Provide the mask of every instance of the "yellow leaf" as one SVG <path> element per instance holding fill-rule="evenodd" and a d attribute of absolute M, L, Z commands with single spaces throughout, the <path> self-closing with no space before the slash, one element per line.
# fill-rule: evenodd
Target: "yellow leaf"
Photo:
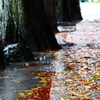
<path fill-rule="evenodd" d="M 81 51 L 85 53 L 88 51 Z"/>
<path fill-rule="evenodd" d="M 72 96 L 73 95 L 74 96 L 78 96 L 80 94 L 73 92 Z"/>
<path fill-rule="evenodd" d="M 25 93 L 22 92 L 18 94 L 18 97 L 20 97 L 24 98 L 25 97 Z"/>
<path fill-rule="evenodd" d="M 64 81 L 70 82 L 74 80 L 71 79 L 67 79 Z"/>
<path fill-rule="evenodd" d="M 92 88 L 89 86 L 88 86 L 84 88 L 86 89 L 84 90 L 88 91 Z"/>
<path fill-rule="evenodd" d="M 17 81 L 14 83 L 21 83 L 21 81 Z"/>
<path fill-rule="evenodd" d="M 73 61 L 69 58 L 65 59 L 69 62 L 71 62 Z"/>
<path fill-rule="evenodd" d="M 77 95 L 82 97 L 84 95 Z"/>
<path fill-rule="evenodd" d="M 47 80 L 43 79 L 40 81 L 38 82 L 42 83 L 47 83 Z"/>
<path fill-rule="evenodd" d="M 33 88 L 30 90 L 35 91 L 36 91 L 42 88 L 40 87 L 36 88 Z"/>
<path fill-rule="evenodd" d="M 100 60 L 100 58 L 96 59 L 99 60 Z"/>
<path fill-rule="evenodd" d="M 5 77 L 0 77 L 0 79 L 3 79 Z"/>
<path fill-rule="evenodd" d="M 100 90 L 100 88 L 96 89 L 99 90 Z"/>
<path fill-rule="evenodd" d="M 61 98 L 61 100 L 66 100 L 67 98 L 68 97 L 65 97 Z"/>
<path fill-rule="evenodd" d="M 7 78 L 14 78 L 12 77 L 7 76 L 3 77 L 0 77 L 0 79 Z"/>
<path fill-rule="evenodd" d="M 100 67 L 100 63 L 97 63 L 97 66 Z"/>
<path fill-rule="evenodd" d="M 100 76 L 100 73 L 98 71 L 94 71 L 94 74 L 98 76 L 99 74 Z"/>
<path fill-rule="evenodd" d="M 79 84 L 76 83 L 71 86 L 76 87 L 80 85 L 81 84 Z"/>
<path fill-rule="evenodd" d="M 69 90 L 73 90 L 75 88 L 69 88 Z"/>
<path fill-rule="evenodd" d="M 88 96 L 93 95 L 91 93 L 87 93 L 89 94 L 85 94 Z"/>
<path fill-rule="evenodd" d="M 35 76 L 36 78 L 40 78 L 40 76 Z"/>
<path fill-rule="evenodd" d="M 76 99 L 78 97 L 73 96 L 69 97 L 72 99 Z"/>
<path fill-rule="evenodd" d="M 94 82 L 94 80 L 91 81 L 93 82 L 89 85 L 95 85 L 98 84 Z"/>

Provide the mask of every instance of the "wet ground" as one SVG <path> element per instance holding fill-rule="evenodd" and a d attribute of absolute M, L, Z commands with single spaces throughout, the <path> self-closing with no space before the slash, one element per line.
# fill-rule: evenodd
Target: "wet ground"
<path fill-rule="evenodd" d="M 30 62 L 16 63 L 12 63 L 4 70 L 0 71 L 0 100 L 100 100 L 100 20 L 98 19 L 90 21 L 85 19 L 84 20 L 78 23 L 74 26 L 60 26 L 58 27 L 61 32 L 55 35 L 59 44 L 64 48 L 62 50 L 56 51 L 36 52 L 34 53 L 36 61 Z"/>
<path fill-rule="evenodd" d="M 64 48 L 58 51 L 36 52 L 34 53 L 36 61 L 34 62 L 13 63 L 10 64 L 5 70 L 0 72 L 0 100 L 100 100 L 100 32 L 100 24 L 100 20 L 88 21 L 90 20 L 83 20 L 75 26 L 71 27 L 77 29 L 75 31 L 67 32 L 63 32 L 56 34 L 56 36 L 58 43 Z M 66 29 L 66 26 L 62 27 L 62 28 Z"/>
<path fill-rule="evenodd" d="M 35 73 L 34 75 L 28 74 L 25 72 L 36 71 L 47 71 L 52 70 L 48 67 L 49 65 L 49 64 L 51 61 L 52 57 L 52 53 L 48 52 L 42 52 L 44 53 L 39 52 L 37 53 L 35 53 L 36 58 L 35 56 L 36 61 L 35 62 L 31 62 L 15 63 L 11 63 L 7 66 L 5 70 L 1 70 L 0 73 L 0 100 L 17 100 L 18 96 L 17 98 L 16 92 L 17 93 L 27 90 L 30 90 L 32 88 L 37 87 L 37 86 L 39 83 L 40 79 L 36 78 L 36 77 Z M 34 65 L 30 67 L 26 66 L 28 63 L 32 63 L 43 64 L 38 66 L 36 65 Z"/>

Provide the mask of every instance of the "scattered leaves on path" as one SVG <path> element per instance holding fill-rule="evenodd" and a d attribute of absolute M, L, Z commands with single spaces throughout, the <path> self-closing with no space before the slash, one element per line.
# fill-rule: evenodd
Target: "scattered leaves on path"
<path fill-rule="evenodd" d="M 0 79 L 3 79 L 12 78 L 14 77 L 6 76 L 4 77 L 0 77 Z"/>
<path fill-rule="evenodd" d="M 39 86 L 38 84 L 37 88 L 34 88 L 28 91 L 20 92 L 18 95 L 18 97 L 23 98 L 20 100 L 100 100 L 100 24 L 99 26 L 100 21 L 94 20 L 96 21 L 87 21 L 79 23 L 76 27 L 76 31 L 62 34 L 63 33 L 55 34 L 61 37 L 61 34 L 62 36 L 62 42 L 65 41 L 70 43 L 72 42 L 76 44 L 78 44 L 73 47 L 67 48 L 65 46 L 65 48 L 54 53 L 55 58 L 53 60 L 53 66 L 56 67 L 56 71 L 54 72 L 34 72 L 36 71 L 25 72 L 28 74 L 37 74 L 36 78 L 38 78 L 40 79 Z M 26 64 L 26 66 L 39 66 L 34 64 Z M 73 69 L 67 70 L 66 70 L 68 67 Z"/>

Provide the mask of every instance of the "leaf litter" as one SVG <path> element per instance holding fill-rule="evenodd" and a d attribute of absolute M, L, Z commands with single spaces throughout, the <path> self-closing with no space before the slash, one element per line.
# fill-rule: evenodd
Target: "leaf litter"
<path fill-rule="evenodd" d="M 99 24 L 100 22 L 99 20 L 89 21 L 86 20 L 81 22 L 76 25 L 76 31 L 74 32 L 64 33 L 63 38 L 59 38 L 62 39 L 58 41 L 65 41 L 70 43 L 72 42 L 76 44 L 75 46 L 68 47 L 64 46 L 63 49 L 60 50 L 54 53 L 55 58 L 53 59 L 52 64 L 57 69 L 53 72 L 48 71 L 42 72 L 43 71 L 38 72 L 34 71 L 28 72 L 25 73 L 30 74 L 37 74 L 36 78 L 39 78 L 40 80 L 40 84 L 36 87 L 38 88 L 32 88 L 31 90 L 27 90 L 19 93 L 17 95 L 20 99 L 18 100 L 100 100 L 100 45 L 99 47 L 100 41 L 100 35 L 99 30 L 100 32 L 100 28 Z M 63 33 L 59 33 L 55 35 L 59 35 L 61 37 Z M 66 69 L 69 68 L 70 68 L 70 70 Z M 27 64 L 28 66 L 30 65 L 28 64 Z"/>

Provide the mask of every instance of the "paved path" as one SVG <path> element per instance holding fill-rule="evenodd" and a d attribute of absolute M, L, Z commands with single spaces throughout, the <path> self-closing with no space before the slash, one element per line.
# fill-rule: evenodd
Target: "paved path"
<path fill-rule="evenodd" d="M 33 53 L 36 55 L 36 61 L 31 63 L 32 62 L 14 63 L 13 63 L 7 67 L 4 71 L 0 71 L 0 100 L 100 100 L 100 20 L 95 20 L 91 21 L 87 20 L 84 19 L 84 20 L 77 24 L 74 28 L 75 29 L 74 32 L 64 32 L 56 34 L 56 38 L 57 38 L 59 44 L 62 45 L 63 49 L 53 52 L 54 51 Z M 68 28 L 65 25 L 64 29 Z M 89 4 L 84 4 L 87 5 Z M 76 44 L 74 45 L 71 44 Z"/>
<path fill-rule="evenodd" d="M 30 72 L 34 71 L 36 72 L 41 71 L 40 73 L 44 72 L 45 71 L 54 71 L 54 69 L 48 65 L 51 63 L 52 55 L 52 53 L 48 52 L 36 52 L 34 53 L 36 61 L 31 62 L 15 63 L 11 63 L 7 66 L 5 70 L 0 70 L 0 100 L 24 100 L 22 99 L 16 99 L 18 98 L 17 95 L 19 93 L 24 91 L 28 91 L 32 89 L 32 88 L 36 88 L 40 83 L 38 82 L 41 80 L 35 77 L 38 75 L 34 74 L 29 74 L 26 72 Z M 32 64 L 31 66 L 25 66 L 29 63 L 33 63 Z"/>
<path fill-rule="evenodd" d="M 60 75 L 58 73 L 58 78 L 61 77 L 60 80 L 63 79 L 62 84 L 61 82 L 55 83 L 59 87 L 57 87 L 58 89 L 61 84 L 63 88 L 59 88 L 63 90 L 63 89 L 67 91 L 65 91 L 57 90 L 59 91 L 62 98 L 62 100 L 100 100 L 100 92 L 97 90 L 100 88 L 100 20 L 98 19 L 94 19 L 96 20 L 84 20 L 80 22 L 76 25 L 76 31 L 72 32 L 63 32 L 56 34 L 57 39 L 60 44 L 62 44 L 64 49 L 61 51 L 59 51 L 57 56 L 61 64 L 61 62 L 65 63 L 61 66 L 63 67 L 63 65 L 66 69 L 66 65 L 70 66 L 78 75 L 74 73 L 69 71 L 69 72 L 67 71 L 64 73 Z M 66 74 L 65 76 L 69 76 L 69 80 L 65 80 L 67 79 L 65 77 L 63 80 L 64 74 Z M 59 100 L 61 99 L 59 97 L 56 99 L 56 97 L 53 97 L 53 100 Z M 72 43 L 76 45 L 68 47 L 68 42 L 70 46 Z M 91 86 L 93 80 L 95 85 Z M 54 90 L 55 95 L 57 96 L 56 90 Z M 87 91 L 86 87 L 87 87 L 91 88 Z M 69 27 L 65 26 L 63 28 L 65 29 Z M 74 75 L 76 77 L 73 79 Z M 81 79 L 86 81 L 81 81 Z M 69 87 L 66 87 L 66 83 L 67 85 Z M 68 58 L 66 55 L 68 55 L 69 54 Z M 96 73 L 97 73 L 99 74 L 97 75 Z M 66 95 L 66 96 L 64 95 L 65 93 Z M 99 79 L 97 78 L 98 77 L 99 77 Z M 86 83 L 87 85 L 84 84 Z M 98 88 L 96 87 L 99 86 Z M 63 55 L 62 53 L 63 51 Z M 64 53 L 65 51 L 65 55 Z M 98 76 L 94 76 L 96 75 Z M 96 78 L 97 80 L 95 80 Z"/>
<path fill-rule="evenodd" d="M 82 21 L 76 25 L 76 31 L 72 32 L 65 32 L 56 34 L 57 39 L 59 43 L 62 43 L 63 50 L 55 51 L 33 53 L 36 55 L 36 61 L 31 63 L 32 62 L 26 62 L 14 64 L 16 63 L 14 63 L 7 67 L 4 71 L 0 71 L 0 100 L 100 100 L 100 26 L 99 28 L 100 21 L 98 20 L 92 21 L 86 20 Z M 77 45 L 70 45 L 71 41 L 72 42 Z M 69 42 L 69 47 L 68 45 Z"/>

